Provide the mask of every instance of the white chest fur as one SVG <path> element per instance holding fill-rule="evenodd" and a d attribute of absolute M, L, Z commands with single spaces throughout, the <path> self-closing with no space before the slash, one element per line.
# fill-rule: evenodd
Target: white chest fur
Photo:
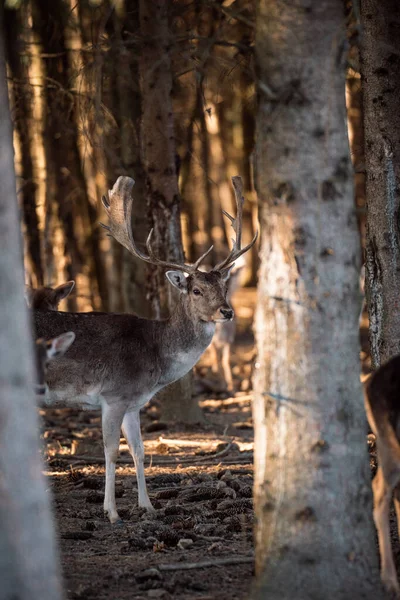
<path fill-rule="evenodd" d="M 208 346 L 212 339 L 213 334 L 215 330 L 215 324 L 211 322 L 204 324 L 203 333 L 206 343 L 197 345 L 193 348 L 182 350 L 182 349 L 171 352 L 168 357 L 168 364 L 163 381 L 168 381 L 168 383 L 178 380 L 190 371 L 198 361 Z"/>

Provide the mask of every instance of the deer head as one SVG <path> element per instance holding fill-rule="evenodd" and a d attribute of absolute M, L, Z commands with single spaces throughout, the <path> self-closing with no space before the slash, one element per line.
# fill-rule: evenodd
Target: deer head
<path fill-rule="evenodd" d="M 121 176 L 117 180 L 112 189 L 108 193 L 108 197 L 102 196 L 102 202 L 109 217 L 110 225 L 101 224 L 109 233 L 113 237 L 131 253 L 145 262 L 168 269 L 166 276 L 169 282 L 179 290 L 186 308 L 192 318 L 207 322 L 219 322 L 228 321 L 233 318 L 233 311 L 226 298 L 227 290 L 227 280 L 236 260 L 251 248 L 257 240 L 258 232 L 247 246 L 241 248 L 242 228 L 242 215 L 244 200 L 242 179 L 237 176 L 232 178 L 236 201 L 237 211 L 236 217 L 232 217 L 228 212 L 222 211 L 230 221 L 235 233 L 232 249 L 225 260 L 215 266 L 207 274 L 199 269 L 201 263 L 212 250 L 212 246 L 192 264 L 176 263 L 160 260 L 153 252 L 151 244 L 153 229 L 149 233 L 146 243 L 147 253 L 142 252 L 137 246 L 134 239 L 132 229 L 132 210 L 133 200 L 131 192 L 135 182 L 132 178 Z"/>
<path fill-rule="evenodd" d="M 47 287 L 41 287 L 36 289 L 26 286 L 25 291 L 25 298 L 30 309 L 37 310 L 52 310 L 54 311 L 58 309 L 58 304 L 70 294 L 76 284 L 73 280 L 60 285 L 55 288 Z"/>

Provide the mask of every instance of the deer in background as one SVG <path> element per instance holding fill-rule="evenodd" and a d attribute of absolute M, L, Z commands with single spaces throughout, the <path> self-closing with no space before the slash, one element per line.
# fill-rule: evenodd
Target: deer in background
<path fill-rule="evenodd" d="M 41 310 L 58 310 L 58 306 L 61 301 L 69 296 L 76 283 L 72 280 L 58 286 L 55 288 L 47 287 L 43 286 L 35 289 L 29 286 L 25 286 L 25 297 L 28 307 L 34 310 L 40 309 Z"/>
<path fill-rule="evenodd" d="M 72 344 L 75 338 L 75 334 L 72 332 L 66 332 L 53 339 L 47 340 L 40 338 L 36 340 L 34 348 L 35 371 L 36 381 L 34 388 L 35 394 L 38 396 L 44 396 L 47 390 L 46 383 L 46 373 L 50 361 L 56 358 L 63 356 Z"/>
<path fill-rule="evenodd" d="M 242 182 L 240 177 L 232 178 L 236 199 L 237 213 L 235 218 L 224 211 L 231 223 L 235 233 L 234 245 L 227 258 L 205 273 L 199 270 L 200 264 L 211 251 L 212 247 L 193 264 L 181 264 L 157 259 L 151 247 L 152 230 L 146 240 L 146 254 L 137 248 L 131 228 L 133 178 L 119 177 L 112 190 L 102 200 L 110 221 L 107 231 L 135 256 L 144 261 L 168 270 L 166 276 L 170 284 L 176 287 L 180 293 L 176 307 L 168 319 L 160 321 L 140 318 L 129 314 L 97 313 L 67 313 L 39 310 L 34 311 L 34 324 L 37 335 L 46 338 L 56 336 L 67 329 L 75 332 L 76 340 L 64 357 L 50 363 L 47 375 L 48 393 L 46 397 L 48 404 L 58 403 L 77 404 L 86 408 L 101 408 L 106 474 L 104 510 L 112 524 L 119 520 L 115 499 L 115 470 L 119 447 L 121 426 L 136 467 L 139 506 L 154 511 L 147 492 L 144 470 L 144 450 L 140 429 L 140 410 L 159 390 L 182 377 L 194 366 L 211 342 L 217 323 L 232 321 L 234 313 L 226 298 L 228 277 L 235 261 L 252 247 L 257 238 L 257 233 L 248 245 L 242 249 L 242 211 L 243 207 Z"/>
<path fill-rule="evenodd" d="M 377 458 L 378 468 L 372 483 L 374 502 L 373 516 L 378 535 L 381 566 L 381 578 L 383 583 L 388 591 L 400 598 L 400 590 L 391 547 L 389 516 L 391 502 L 394 491 L 394 504 L 398 526 L 400 530 L 400 355 L 394 357 L 375 371 L 364 384 L 364 393 L 365 405 L 369 424 L 376 437 Z"/>
<path fill-rule="evenodd" d="M 236 330 L 236 326 L 235 319 L 225 323 L 217 323 L 212 341 L 210 347 L 212 354 L 212 372 L 217 373 L 224 383 L 228 392 L 233 391 L 233 383 L 231 365 L 231 348 L 234 342 Z M 240 277 L 245 264 L 245 260 L 241 257 L 235 264 L 231 271 L 227 284 L 227 299 L 230 303 L 235 292 L 239 288 L 240 282 Z"/>
<path fill-rule="evenodd" d="M 75 339 L 75 334 L 72 332 L 66 332 L 53 339 L 47 340 L 40 338 L 36 340 L 34 348 L 35 369 L 36 381 L 34 389 L 37 396 L 44 396 L 46 392 L 45 378 L 49 362 L 58 357 L 63 356 Z M 30 286 L 25 286 L 25 299 L 29 308 L 33 310 L 37 309 L 46 310 L 58 310 L 58 304 L 70 294 L 75 285 L 75 281 L 70 281 L 53 288 L 43 286 L 35 289 Z"/>

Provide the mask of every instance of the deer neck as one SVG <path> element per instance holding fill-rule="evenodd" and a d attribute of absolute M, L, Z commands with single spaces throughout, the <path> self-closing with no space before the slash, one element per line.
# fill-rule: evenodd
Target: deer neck
<path fill-rule="evenodd" d="M 204 322 L 192 315 L 186 303 L 180 299 L 171 316 L 164 324 L 162 335 L 161 352 L 161 357 L 163 375 L 160 382 L 163 386 L 184 376 L 197 362 L 211 342 L 215 329 L 215 323 L 211 322 Z"/>
<path fill-rule="evenodd" d="M 184 297 L 181 297 L 175 307 L 171 316 L 167 322 L 167 335 L 170 337 L 171 347 L 175 344 L 178 351 L 182 348 L 186 350 L 192 347 L 201 348 L 203 353 L 211 342 L 215 329 L 215 323 L 211 321 L 207 322 L 201 320 L 191 312 L 190 308 Z"/>

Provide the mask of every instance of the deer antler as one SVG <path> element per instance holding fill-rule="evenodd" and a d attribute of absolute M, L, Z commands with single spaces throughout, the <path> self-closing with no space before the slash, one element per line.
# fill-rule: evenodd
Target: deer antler
<path fill-rule="evenodd" d="M 230 220 L 231 225 L 235 232 L 235 239 L 233 239 L 233 247 L 227 258 L 212 269 L 214 271 L 219 271 L 235 262 L 238 258 L 250 249 L 256 242 L 258 235 L 258 231 L 256 231 L 255 235 L 251 242 L 242 249 L 241 247 L 242 229 L 242 217 L 244 200 L 243 193 L 243 184 L 241 176 L 234 176 L 232 179 L 232 184 L 234 189 L 237 209 L 236 217 L 232 217 L 227 211 L 223 210 L 223 214 Z"/>
<path fill-rule="evenodd" d="M 100 224 L 104 229 L 131 253 L 142 260 L 151 264 L 167 268 L 180 270 L 190 274 L 194 273 L 204 259 L 212 250 L 212 246 L 192 265 L 176 263 L 161 260 L 156 257 L 151 246 L 151 241 L 153 229 L 150 232 L 146 240 L 147 255 L 140 251 L 135 243 L 132 231 L 132 210 L 133 200 L 131 192 L 135 182 L 132 178 L 124 176 L 120 176 L 117 180 L 112 189 L 108 191 L 108 200 L 106 196 L 102 196 L 102 202 L 109 217 L 110 225 Z"/>

